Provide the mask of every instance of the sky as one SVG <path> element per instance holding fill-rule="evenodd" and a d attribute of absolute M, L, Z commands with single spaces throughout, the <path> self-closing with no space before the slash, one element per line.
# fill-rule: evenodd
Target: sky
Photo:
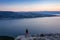
<path fill-rule="evenodd" d="M 60 11 L 60 0 L 0 0 L 0 11 Z"/>

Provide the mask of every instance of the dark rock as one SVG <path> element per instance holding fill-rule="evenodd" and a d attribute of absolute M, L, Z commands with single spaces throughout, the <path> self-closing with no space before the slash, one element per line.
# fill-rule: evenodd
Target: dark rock
<path fill-rule="evenodd" d="M 0 36 L 0 40 L 14 40 L 14 38 L 13 37 L 5 36 Z"/>

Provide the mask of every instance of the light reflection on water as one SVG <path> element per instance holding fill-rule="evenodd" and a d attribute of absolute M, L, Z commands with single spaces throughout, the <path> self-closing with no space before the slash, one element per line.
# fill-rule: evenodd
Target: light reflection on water
<path fill-rule="evenodd" d="M 44 18 L 32 18 L 28 19 L 30 18 L 26 19 L 21 19 L 9 20 L 0 20 L 0 35 L 10 35 L 11 36 L 23 34 L 25 33 L 25 29 L 28 28 L 31 34 L 46 33 L 60 33 L 60 17 L 46 17 Z"/>

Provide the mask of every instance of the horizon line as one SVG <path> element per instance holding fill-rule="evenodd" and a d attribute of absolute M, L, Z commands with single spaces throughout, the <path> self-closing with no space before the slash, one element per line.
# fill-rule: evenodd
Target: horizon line
<path fill-rule="evenodd" d="M 12 12 L 45 12 L 43 11 L 9 11 Z M 60 12 L 60 11 L 51 11 L 52 12 Z M 47 12 L 48 12 L 48 11 L 44 11 Z M 49 12 L 50 12 L 50 11 L 49 11 Z"/>

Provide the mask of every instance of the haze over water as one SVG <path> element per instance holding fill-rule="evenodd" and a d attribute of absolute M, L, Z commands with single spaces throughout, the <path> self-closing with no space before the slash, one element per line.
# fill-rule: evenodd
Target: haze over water
<path fill-rule="evenodd" d="M 28 28 L 30 33 L 30 34 L 34 34 L 47 33 L 60 33 L 60 17 L 45 17 L 43 18 L 33 18 L 21 19 L 9 20 L 0 20 L 0 37 L 1 35 L 5 36 L 3 35 L 8 36 L 14 36 L 18 35 L 25 34 L 25 29 Z"/>

